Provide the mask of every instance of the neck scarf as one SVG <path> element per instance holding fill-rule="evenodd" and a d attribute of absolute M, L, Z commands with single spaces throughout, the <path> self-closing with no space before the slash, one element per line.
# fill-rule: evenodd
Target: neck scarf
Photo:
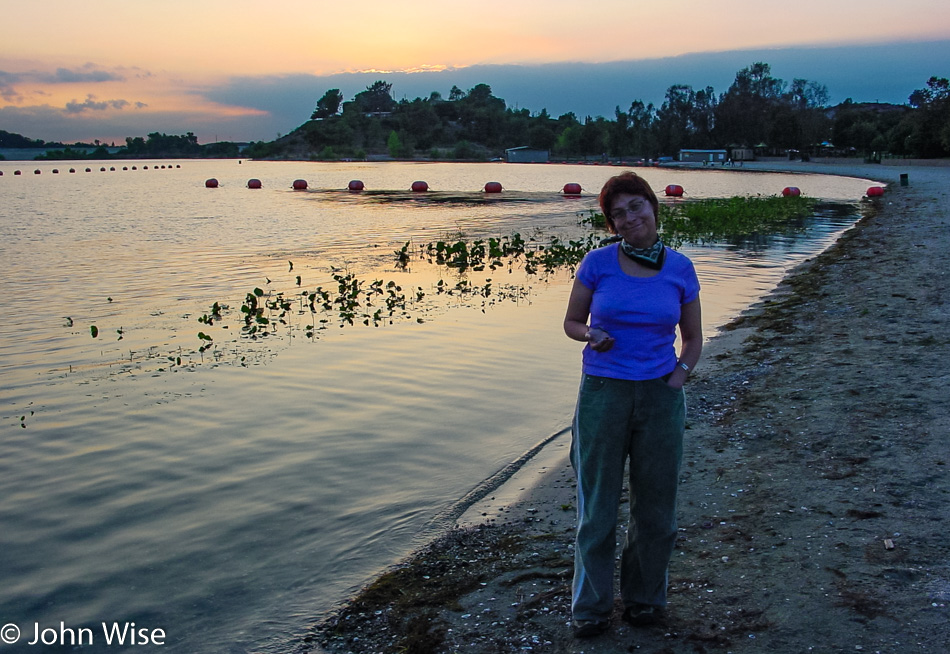
<path fill-rule="evenodd" d="M 654 245 L 648 248 L 636 248 L 628 243 L 624 239 L 620 241 L 621 251 L 627 256 L 639 263 L 651 269 L 657 270 L 661 270 L 665 257 L 665 246 L 659 238 Z"/>

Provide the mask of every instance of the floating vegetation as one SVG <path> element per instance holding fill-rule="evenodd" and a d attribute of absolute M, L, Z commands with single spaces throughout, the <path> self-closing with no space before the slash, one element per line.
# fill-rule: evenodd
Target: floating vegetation
<path fill-rule="evenodd" d="M 722 199 L 708 199 L 683 202 L 672 205 L 661 204 L 659 221 L 662 238 L 672 247 L 677 247 L 685 243 L 704 243 L 738 237 L 779 233 L 791 227 L 801 228 L 801 220 L 813 214 L 817 201 L 803 196 L 759 196 L 749 197 L 739 196 Z"/>
<path fill-rule="evenodd" d="M 470 240 L 460 234 L 424 244 L 415 244 L 410 240 L 393 252 L 395 269 L 407 272 L 415 262 L 447 268 L 459 277 L 454 284 L 441 279 L 428 290 L 420 286 L 408 290 L 396 281 L 362 280 L 348 271 L 333 271 L 332 278 L 335 285 L 306 290 L 290 296 L 257 288 L 247 294 L 240 310 L 243 320 L 242 337 L 256 339 L 276 335 L 282 326 L 294 330 L 293 316 L 305 316 L 300 327 L 308 340 L 332 326 L 343 327 L 361 324 L 375 327 L 401 320 L 425 321 L 422 316 L 432 307 L 425 299 L 431 296 L 455 297 L 466 302 L 481 301 L 483 311 L 497 301 L 521 301 L 531 294 L 526 284 L 497 285 L 490 278 L 478 283 L 464 277 L 469 274 L 519 269 L 528 277 L 542 278 L 558 271 L 574 272 L 585 255 L 600 244 L 606 224 L 603 214 L 592 209 L 581 215 L 579 222 L 592 228 L 583 238 L 565 240 L 556 234 L 545 241 L 539 236 L 525 238 L 519 233 L 498 237 Z M 671 246 L 783 231 L 813 212 L 815 201 L 800 197 L 740 197 L 661 204 L 660 221 L 662 237 Z M 198 321 L 209 326 L 221 318 L 226 306 L 216 302 Z M 213 337 L 199 331 L 200 353 L 213 346 Z M 301 276 L 295 276 L 296 286 L 301 286 Z M 289 272 L 293 272 L 293 263 L 289 261 Z"/>

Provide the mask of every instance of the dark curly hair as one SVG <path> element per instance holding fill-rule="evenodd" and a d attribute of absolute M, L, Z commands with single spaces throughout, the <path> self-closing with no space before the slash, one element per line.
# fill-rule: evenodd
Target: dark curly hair
<path fill-rule="evenodd" d="M 614 234 L 618 233 L 610 215 L 610 209 L 615 197 L 620 194 L 627 194 L 640 196 L 646 198 L 653 207 L 655 218 L 659 217 L 658 200 L 653 190 L 645 180 L 634 172 L 628 171 L 607 179 L 599 195 L 599 204 L 605 216 L 608 230 Z"/>

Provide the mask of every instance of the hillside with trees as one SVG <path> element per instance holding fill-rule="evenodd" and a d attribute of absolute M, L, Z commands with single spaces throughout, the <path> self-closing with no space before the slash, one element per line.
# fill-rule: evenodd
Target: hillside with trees
<path fill-rule="evenodd" d="M 506 148 L 525 146 L 550 152 L 553 158 L 570 160 L 594 157 L 631 160 L 673 156 L 682 148 L 749 148 L 768 156 L 796 152 L 872 158 L 880 155 L 929 158 L 950 156 L 950 90 L 947 79 L 932 77 L 924 88 L 912 93 L 906 105 L 855 103 L 851 99 L 834 107 L 828 106 L 829 90 L 818 82 L 798 78 L 788 82 L 772 76 L 769 64 L 758 62 L 738 72 L 732 85 L 719 95 L 710 85 L 699 90 L 679 83 L 670 86 L 660 107 L 636 99 L 624 108 L 617 104 L 613 118 L 564 114 L 555 118 L 544 110 L 512 109 L 484 83 L 465 91 L 453 86 L 447 98 L 434 90 L 427 98 L 394 101 L 390 84 L 380 79 L 347 102 L 338 88 L 328 90 L 318 101 L 309 121 L 275 142 L 254 142 L 244 153 L 248 157 L 329 159 L 379 157 L 484 160 L 502 156 Z"/>
<path fill-rule="evenodd" d="M 788 82 L 773 76 L 768 63 L 757 62 L 739 71 L 730 87 L 720 94 L 711 86 L 699 89 L 681 83 L 670 86 L 660 107 L 640 100 L 616 106 L 613 117 L 580 117 L 570 112 L 554 118 L 545 110 L 512 109 L 484 83 L 464 91 L 453 85 L 446 98 L 436 90 L 424 98 L 395 101 L 390 83 L 380 79 L 347 101 L 339 89 L 328 89 L 318 100 L 310 118 L 291 133 L 272 142 L 256 142 L 243 149 L 237 144 L 228 142 L 200 145 L 195 134 L 171 135 L 155 132 L 143 137 L 128 137 L 125 146 L 110 154 L 101 144 L 64 146 L 0 131 L 0 148 L 50 148 L 40 159 L 123 158 L 233 158 L 337 160 L 375 158 L 453 160 L 488 160 L 503 157 L 505 149 L 524 146 L 549 152 L 553 160 L 609 159 L 631 161 L 676 155 L 681 149 L 751 149 L 758 155 L 784 155 L 791 151 L 805 155 L 856 156 L 873 162 L 883 157 L 941 158 L 950 156 L 950 83 L 947 78 L 931 77 L 923 88 L 913 91 L 905 105 L 855 102 L 851 99 L 830 107 L 828 89 L 818 82 L 798 78 Z"/>

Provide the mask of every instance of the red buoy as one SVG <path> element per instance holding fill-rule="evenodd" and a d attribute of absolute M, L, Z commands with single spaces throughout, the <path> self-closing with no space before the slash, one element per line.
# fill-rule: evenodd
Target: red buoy
<path fill-rule="evenodd" d="M 206 188 L 218 188 L 218 180 L 214 178 L 210 178 L 206 180 L 205 185 Z"/>
<path fill-rule="evenodd" d="M 127 166 L 123 166 L 122 169 L 123 171 L 127 171 L 128 169 L 128 167 Z"/>
<path fill-rule="evenodd" d="M 562 190 L 565 195 L 569 195 L 573 196 L 580 195 L 582 191 L 581 185 L 577 183 L 568 183 L 564 185 Z"/>
<path fill-rule="evenodd" d="M 414 192 L 425 192 L 429 190 L 427 182 L 423 181 L 414 181 L 411 186 L 411 190 Z"/>
<path fill-rule="evenodd" d="M 682 186 L 677 184 L 671 184 L 666 186 L 665 191 L 665 196 L 680 197 L 684 194 L 684 190 Z"/>
<path fill-rule="evenodd" d="M 262 188 L 262 183 L 260 179 L 253 178 L 247 181 L 247 188 L 252 189 L 258 189 Z"/>
<path fill-rule="evenodd" d="M 782 192 L 782 195 L 786 197 L 793 196 L 793 197 L 801 195 L 801 190 L 797 187 L 785 187 Z"/>
<path fill-rule="evenodd" d="M 85 172 L 90 173 L 88 172 L 92 172 L 91 168 L 87 168 L 86 167 Z"/>
<path fill-rule="evenodd" d="M 101 167 L 100 170 L 100 172 L 105 172 L 106 170 L 106 168 L 105 167 Z"/>
<path fill-rule="evenodd" d="M 502 186 L 500 182 L 493 181 L 485 184 L 484 191 L 487 193 L 502 193 Z"/>
<path fill-rule="evenodd" d="M 22 174 L 20 170 L 15 170 L 14 173 L 15 176 L 20 175 Z"/>
<path fill-rule="evenodd" d="M 52 169 L 51 173 L 52 172 L 54 174 L 58 174 L 59 172 L 59 170 L 57 169 Z"/>
<path fill-rule="evenodd" d="M 308 184 L 306 180 L 298 179 L 293 182 L 292 187 L 295 190 L 305 190 L 308 188 Z"/>
<path fill-rule="evenodd" d="M 70 168 L 69 171 L 69 173 L 75 173 L 76 171 L 76 169 L 74 168 Z"/>
<path fill-rule="evenodd" d="M 35 169 L 34 172 L 34 174 L 38 175 L 41 174 L 41 170 L 39 169 Z"/>
<path fill-rule="evenodd" d="M 364 190 L 364 183 L 360 180 L 351 180 L 348 184 L 348 191 L 360 191 Z"/>
<path fill-rule="evenodd" d="M 884 195 L 884 188 L 880 186 L 874 186 L 868 188 L 866 194 L 869 197 L 879 197 Z"/>

